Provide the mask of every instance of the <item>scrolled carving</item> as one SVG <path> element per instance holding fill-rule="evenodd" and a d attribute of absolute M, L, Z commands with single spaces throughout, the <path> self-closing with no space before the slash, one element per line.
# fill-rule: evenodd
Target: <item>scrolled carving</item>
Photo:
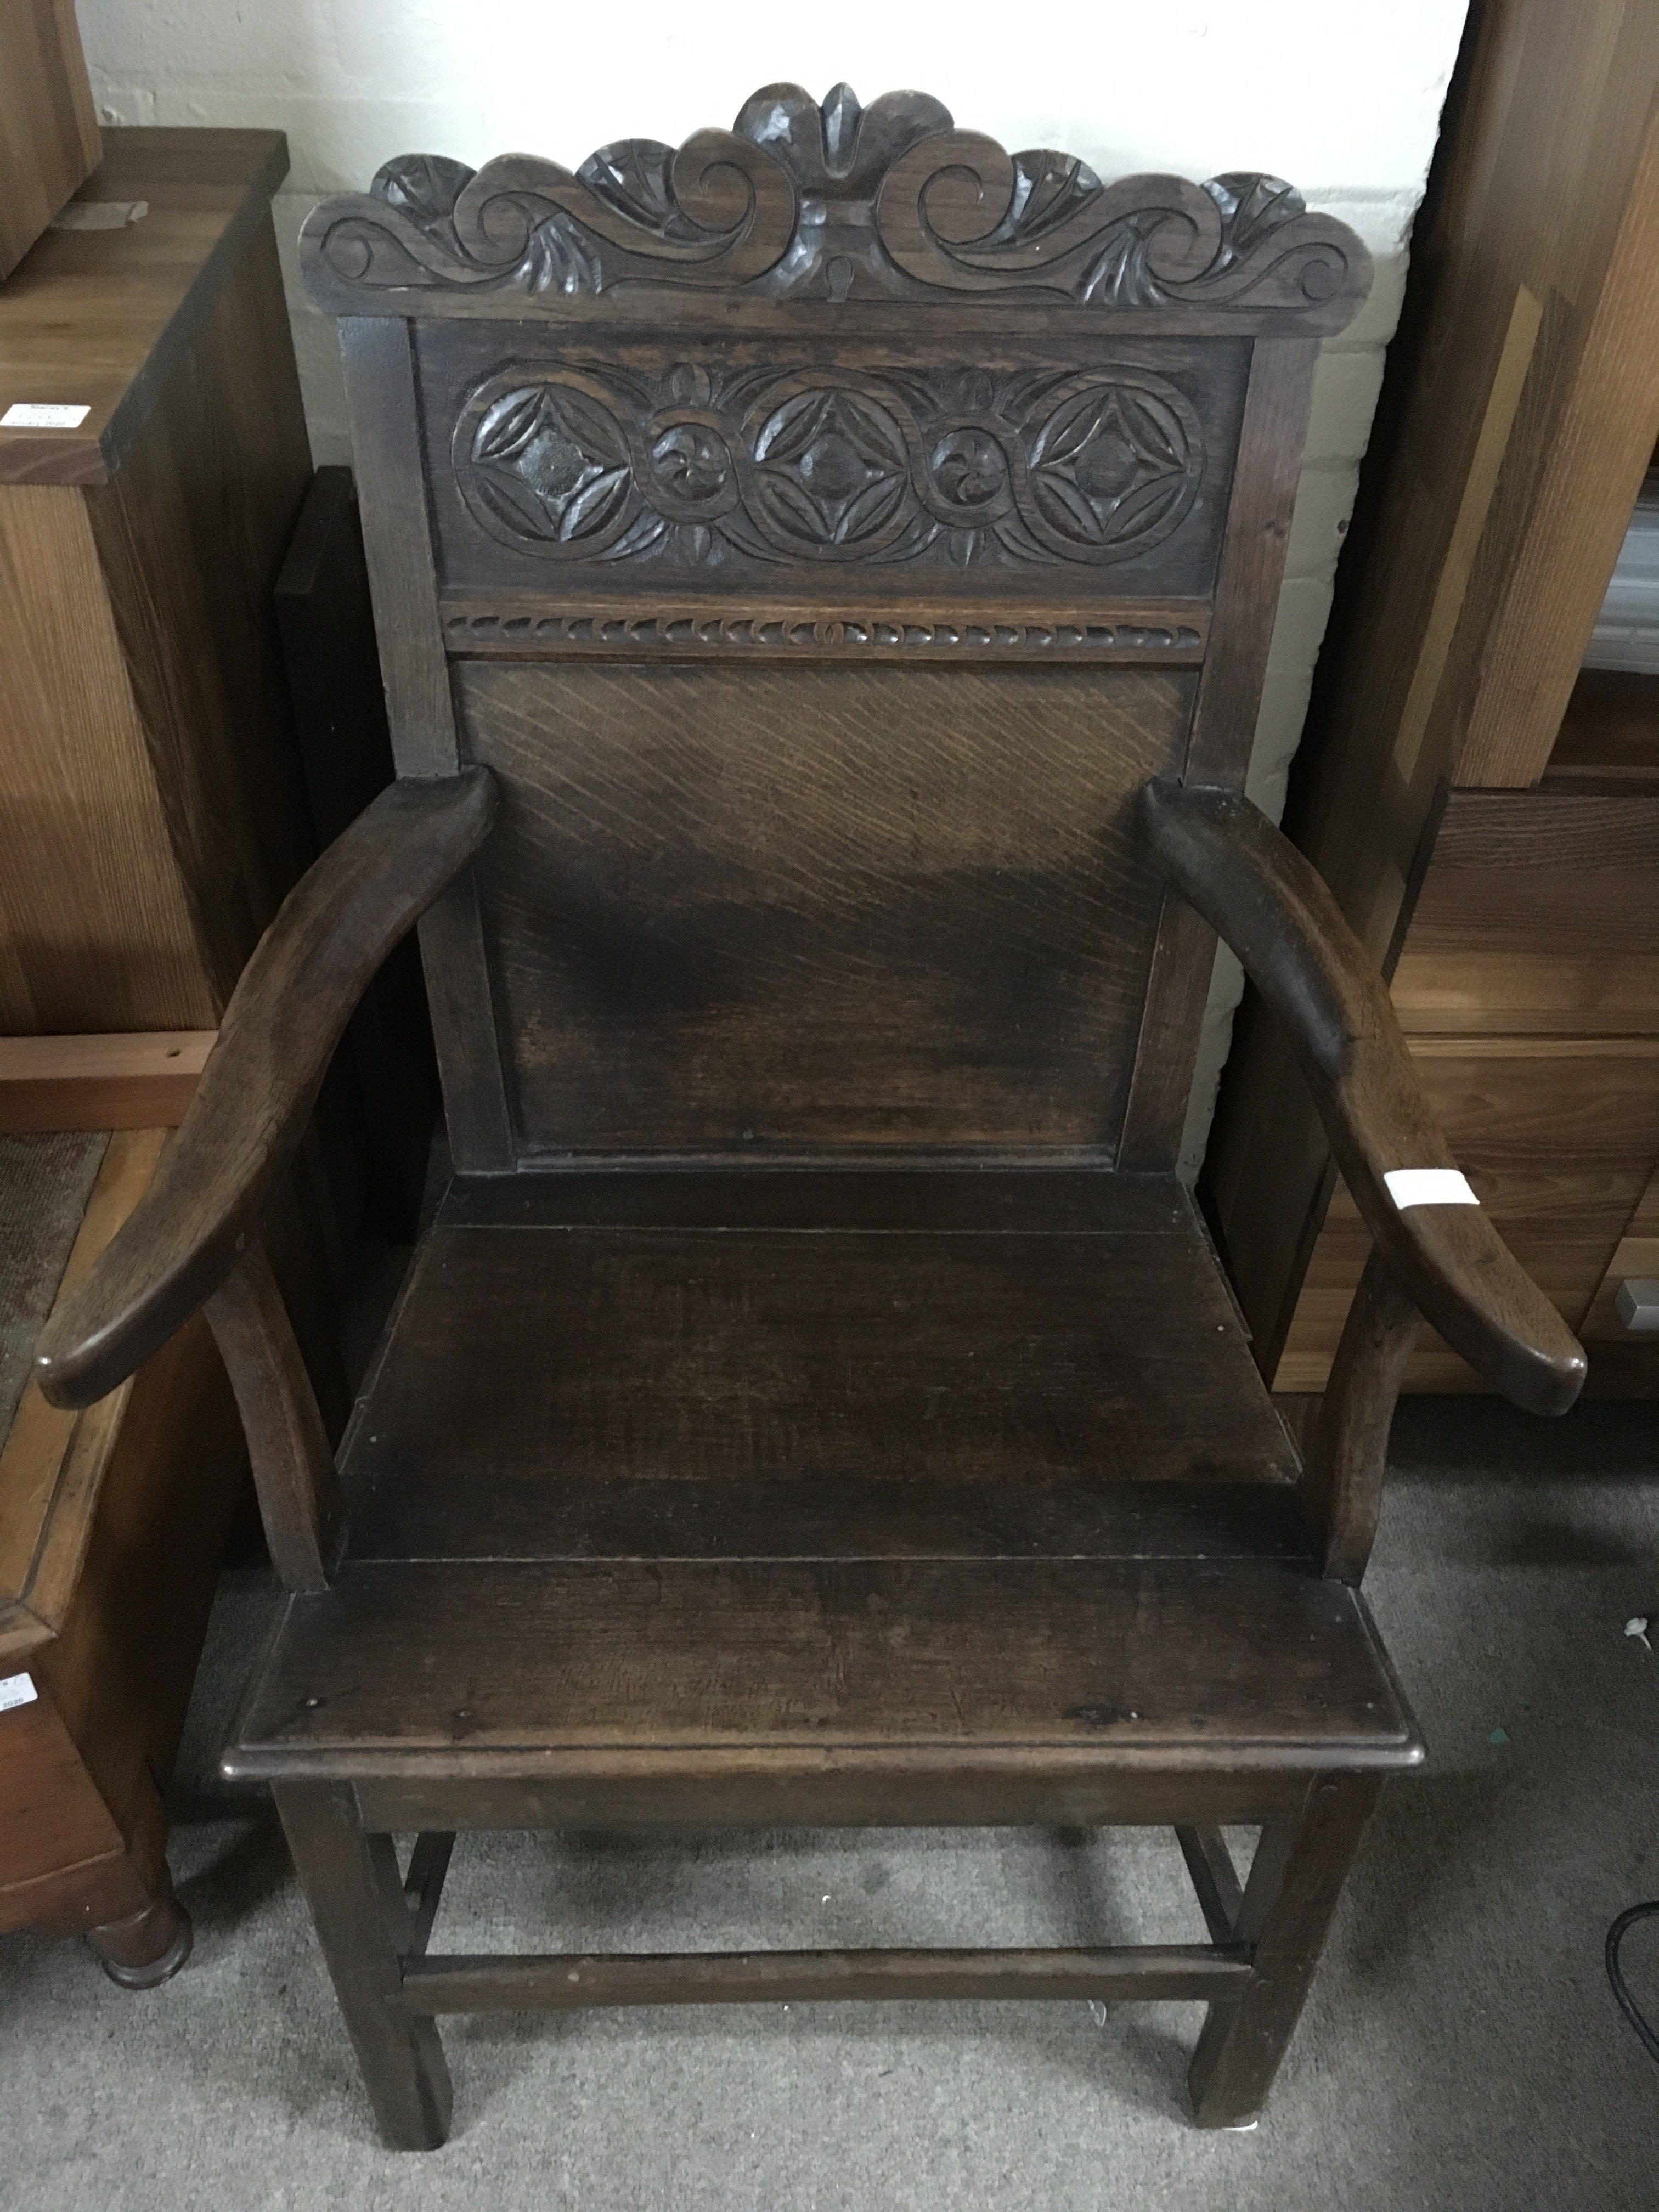
<path fill-rule="evenodd" d="M 1179 527 L 1202 483 L 1206 448 L 1196 411 L 1173 383 L 1134 367 L 1002 374 L 969 369 L 870 371 L 805 366 L 731 371 L 683 363 L 655 380 L 605 364 L 503 370 L 478 385 L 459 410 L 451 445 L 455 483 L 471 514 L 497 540 L 553 561 L 605 561 L 665 555 L 679 563 L 718 563 L 733 556 L 760 562 L 894 562 L 939 551 L 958 563 L 1107 565 L 1144 553 Z"/>
<path fill-rule="evenodd" d="M 819 105 L 797 85 L 769 86 L 746 101 L 731 131 L 701 131 L 676 150 L 653 140 L 626 140 L 599 149 L 574 172 L 534 156 L 505 155 L 476 172 L 438 156 L 405 156 L 382 167 L 368 193 L 331 199 L 313 213 L 302 234 L 302 261 L 313 296 L 337 313 L 497 313 L 503 296 L 525 313 L 661 312 L 693 306 L 715 290 L 762 303 L 904 301 L 960 309 L 1022 296 L 1045 306 L 1134 316 L 1146 327 L 1195 309 L 1237 329 L 1339 330 L 1365 295 L 1370 268 L 1364 245 L 1340 222 L 1309 212 L 1291 188 L 1273 177 L 1228 173 L 1201 185 L 1176 177 L 1144 175 L 1104 185 L 1084 162 L 1052 150 L 1006 153 L 990 137 L 957 131 L 943 105 L 922 94 L 888 94 L 864 110 L 844 83 Z"/>

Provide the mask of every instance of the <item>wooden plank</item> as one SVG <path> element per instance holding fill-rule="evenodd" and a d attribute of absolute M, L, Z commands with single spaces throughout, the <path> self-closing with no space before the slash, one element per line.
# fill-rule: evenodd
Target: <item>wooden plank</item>
<path fill-rule="evenodd" d="M 1412 1031 L 1659 1035 L 1659 904 L 1652 892 L 1659 871 L 1659 793 L 1580 793 L 1550 789 L 1515 793 L 1455 790 L 1449 793 L 1393 983 L 1392 996 L 1402 1023 Z"/>
<path fill-rule="evenodd" d="M 154 378 L 147 422 L 111 481 L 82 495 L 169 838 L 170 872 L 183 879 L 217 1017 L 261 933 L 314 853 L 270 606 L 272 590 L 312 474 L 310 455 L 271 218 L 262 203 L 250 215 L 234 264 L 191 301 L 188 342 L 169 332 L 167 374 Z"/>
<path fill-rule="evenodd" d="M 566 1474 L 548 1469 L 536 1480 L 471 1481 L 461 1498 L 453 1484 L 411 1473 L 374 1486 L 353 1521 L 352 1553 L 356 1559 L 504 1558 L 556 1560 L 608 1559 L 1105 1558 L 1126 1559 L 1309 1558 L 1309 1540 L 1294 1492 L 1286 1482 L 1190 1483 L 1029 1474 L 1007 1481 L 841 1475 L 830 1485 L 814 1476 L 706 1477 L 696 1481 Z"/>
<path fill-rule="evenodd" d="M 1253 349 L 1245 410 L 1211 630 L 1183 774 L 1194 783 L 1242 785 L 1250 753 L 1278 604 L 1319 347 L 1316 340 L 1260 339 Z"/>
<path fill-rule="evenodd" d="M 1659 251 L 1659 110 L 1649 116 L 1599 290 L 1582 333 L 1574 373 L 1541 455 L 1527 531 L 1516 544 L 1484 638 L 1480 687 L 1472 702 L 1454 775 L 1461 785 L 1521 786 L 1537 781 L 1548 761 L 1651 451 L 1659 410 L 1659 293 L 1650 277 Z"/>
<path fill-rule="evenodd" d="M 234 1771 L 283 1778 L 578 1778 L 622 1756 L 646 1772 L 658 1759 L 691 1759 L 713 1786 L 725 1762 L 772 1749 L 809 1770 L 867 1750 L 966 1759 L 995 1753 L 1039 1775 L 1054 1753 L 1109 1767 L 1169 1770 L 1411 1765 L 1421 1752 L 1358 1597 L 1304 1569 L 1277 1562 L 1059 1562 L 348 1563 L 328 1594 L 294 1598 L 238 1733 Z"/>
<path fill-rule="evenodd" d="M 459 1830 L 774 1828 L 793 1826 L 971 1826 L 1018 1823 L 1074 1828 L 1128 1825 L 1166 1826 L 1200 1820 L 1256 1826 L 1302 1802 L 1306 1776 L 1265 1768 L 1174 1772 L 1105 1768 L 1085 1753 L 1048 1753 L 1040 1771 L 994 1754 L 902 1751 L 825 1757 L 809 1766 L 796 1754 L 762 1751 L 723 1761 L 717 1784 L 697 1754 L 656 1758 L 646 1771 L 628 1758 L 585 1759 L 581 1774 L 446 1782 L 430 1768 L 417 1778 L 358 1773 L 352 1787 L 365 1825 L 373 1831 L 404 1834 L 434 1826 Z"/>
<path fill-rule="evenodd" d="M 411 1513 L 499 1510 L 511 1526 L 548 1475 L 683 1480 L 789 1476 L 1023 1480 L 1039 1475 L 1250 1481 L 1291 1476 L 1297 1462 L 1269 1406 L 1215 1263 L 1200 1237 L 901 1232 L 440 1229 L 426 1239 L 349 1450 L 353 1484 L 419 1486 L 428 1496 Z"/>
<path fill-rule="evenodd" d="M 77 491 L 54 485 L 19 486 L 0 495 L 0 663 L 7 672 L 7 710 L 0 738 L 9 805 L 0 813 L 0 912 L 14 954 L 0 1024 L 12 1033 L 211 1027 L 220 1011 L 201 969 L 194 918 L 173 860 L 165 811 L 155 788 L 145 736 L 85 506 Z"/>
<path fill-rule="evenodd" d="M 773 1159 L 729 1166 L 697 1163 L 626 1163 L 595 1169 L 572 1164 L 506 1176 L 456 1177 L 441 1201 L 438 1220 L 446 1227 L 900 1231 L 921 1232 L 1111 1232 L 1115 1237 L 1195 1235 L 1196 1218 L 1189 1195 L 1175 1176 L 1125 1176 L 1106 1171 L 1097 1163 L 1006 1163 L 989 1157 L 971 1166 L 941 1165 L 935 1156 L 922 1156 L 897 1165 L 836 1159 L 810 1165 Z"/>
<path fill-rule="evenodd" d="M 89 1036 L 0 1037 L 0 1133 L 176 1127 L 193 1092 L 217 1031 L 206 1030 Z"/>
<path fill-rule="evenodd" d="M 828 2001 L 1078 1998 L 1137 2002 L 1212 1999 L 1243 1985 L 1250 1972 L 1249 1953 L 1199 1944 L 1041 1950 L 877 1950 L 716 1954 L 438 1956 L 410 1961 L 403 1971 L 403 1995 L 411 2010 L 423 2015 L 522 2009 L 559 2010 L 637 2004 Z"/>
<path fill-rule="evenodd" d="M 429 778 L 453 775 L 459 759 L 454 707 L 438 610 L 431 528 L 423 472 L 425 459 L 410 327 L 399 321 L 359 319 L 342 322 L 340 335 L 364 536 L 394 758 L 400 777 Z M 515 1156 L 477 891 L 469 874 L 422 920 L 419 933 L 453 1155 L 458 1170 L 483 1172 L 512 1166 Z"/>
<path fill-rule="evenodd" d="M 4 69 L 0 74 L 0 281 L 4 279 L 100 160 L 100 139 L 73 0 L 8 0 L 3 27 Z"/>

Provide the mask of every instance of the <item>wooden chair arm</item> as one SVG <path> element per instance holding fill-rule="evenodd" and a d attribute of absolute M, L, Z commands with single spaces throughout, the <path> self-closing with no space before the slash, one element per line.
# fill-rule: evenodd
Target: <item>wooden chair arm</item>
<path fill-rule="evenodd" d="M 1559 1314 L 1513 1257 L 1484 1211 L 1472 1203 L 1400 1203 L 1385 1178 L 1401 1170 L 1455 1170 L 1455 1164 L 1411 1060 L 1383 980 L 1314 866 L 1255 807 L 1237 793 L 1157 781 L 1143 792 L 1143 818 L 1160 866 L 1182 894 L 1236 951 L 1250 979 L 1288 1026 L 1338 1163 L 1384 1263 L 1419 1310 L 1470 1364 L 1516 1404 L 1536 1413 L 1561 1414 L 1576 1400 L 1586 1375 L 1585 1353 Z"/>
<path fill-rule="evenodd" d="M 494 820 L 497 793 L 489 771 L 477 768 L 451 780 L 398 782 L 382 793 L 318 860 L 289 896 L 252 957 L 236 988 L 194 1097 L 147 1193 L 82 1284 L 54 1316 L 36 1348 L 36 1374 L 45 1395 L 57 1406 L 83 1406 L 107 1394 L 152 1354 L 216 1291 L 250 1244 L 264 1201 L 298 1145 L 331 1057 L 354 1009 L 386 955 L 479 849 Z"/>

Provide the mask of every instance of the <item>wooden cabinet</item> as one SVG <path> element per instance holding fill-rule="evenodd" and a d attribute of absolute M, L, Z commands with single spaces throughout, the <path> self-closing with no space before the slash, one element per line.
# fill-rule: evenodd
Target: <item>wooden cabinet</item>
<path fill-rule="evenodd" d="M 1565 10 L 1542 0 L 1477 10 L 1413 258 L 1413 269 L 1286 821 L 1391 977 L 1395 1006 L 1456 1154 L 1520 1259 L 1592 1340 L 1591 1387 L 1659 1390 L 1659 1337 L 1614 1346 L 1619 1254 L 1641 1247 L 1659 1139 L 1659 680 L 1579 667 L 1659 427 L 1659 10 L 1617 0 Z M 1248 1002 L 1222 1091 L 1203 1186 L 1271 1383 L 1282 1393 L 1321 1389 L 1368 1248 L 1284 1041 Z M 1471 1372 L 1426 1334 L 1407 1376 L 1407 1389 L 1477 1389 Z"/>
<path fill-rule="evenodd" d="M 246 1480 L 246 1451 L 225 1374 L 204 1322 L 193 1322 L 117 1392 L 78 1415 L 51 1408 L 26 1374 L 35 1334 L 58 1284 L 78 1280 L 146 1188 L 168 1132 L 157 1128 L 0 1137 L 0 1931 L 27 1924 L 92 1935 L 111 1966 L 140 1980 L 175 1963 L 188 1931 L 169 1895 L 161 1795 L 182 1724 L 228 1523 Z"/>
<path fill-rule="evenodd" d="M 73 0 L 0 0 L 0 279 L 5 278 L 99 161 L 100 142 Z"/>
<path fill-rule="evenodd" d="M 310 458 L 268 204 L 287 167 L 285 141 L 275 131 L 119 131 L 107 133 L 106 155 L 76 204 L 144 203 L 143 217 L 114 228 L 47 232 L 0 289 L 0 416 L 18 404 L 84 411 L 77 422 L 0 428 L 0 1034 L 201 1030 L 216 1025 L 243 962 L 307 857 L 309 844 L 281 667 L 271 592 L 310 478 Z"/>

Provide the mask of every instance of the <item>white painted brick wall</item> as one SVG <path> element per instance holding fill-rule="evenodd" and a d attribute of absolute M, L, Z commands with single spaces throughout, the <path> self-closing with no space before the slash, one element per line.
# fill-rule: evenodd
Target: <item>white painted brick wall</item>
<path fill-rule="evenodd" d="M 821 96 L 842 76 L 866 99 L 896 86 L 921 87 L 1011 148 L 1051 145 L 1080 155 L 1103 176 L 1164 168 L 1198 176 L 1255 167 L 1281 174 L 1361 234 L 1376 258 L 1376 287 L 1361 318 L 1323 356 L 1249 781 L 1250 795 L 1278 818 L 1331 597 L 1331 581 L 1402 288 L 1407 249 L 1467 0 L 1394 0 L 1387 9 L 1313 1 L 1055 0 L 1023 17 L 960 0 L 948 10 L 914 0 L 848 0 L 811 17 L 768 0 L 724 0 L 713 10 L 647 0 L 591 12 L 529 0 L 76 0 L 100 112 L 112 122 L 278 125 L 289 132 L 294 169 L 276 208 L 313 446 L 319 461 L 348 457 L 332 325 L 307 306 L 294 281 L 294 240 L 308 208 L 327 191 L 364 185 L 380 162 L 406 150 L 444 152 L 476 164 L 500 151 L 529 149 L 574 164 L 615 137 L 653 136 L 675 143 L 697 126 L 727 123 L 747 93 L 765 82 L 793 78 Z M 1201 1155 L 1240 986 L 1236 962 L 1218 959 L 1182 1162 L 1191 1174 Z"/>

